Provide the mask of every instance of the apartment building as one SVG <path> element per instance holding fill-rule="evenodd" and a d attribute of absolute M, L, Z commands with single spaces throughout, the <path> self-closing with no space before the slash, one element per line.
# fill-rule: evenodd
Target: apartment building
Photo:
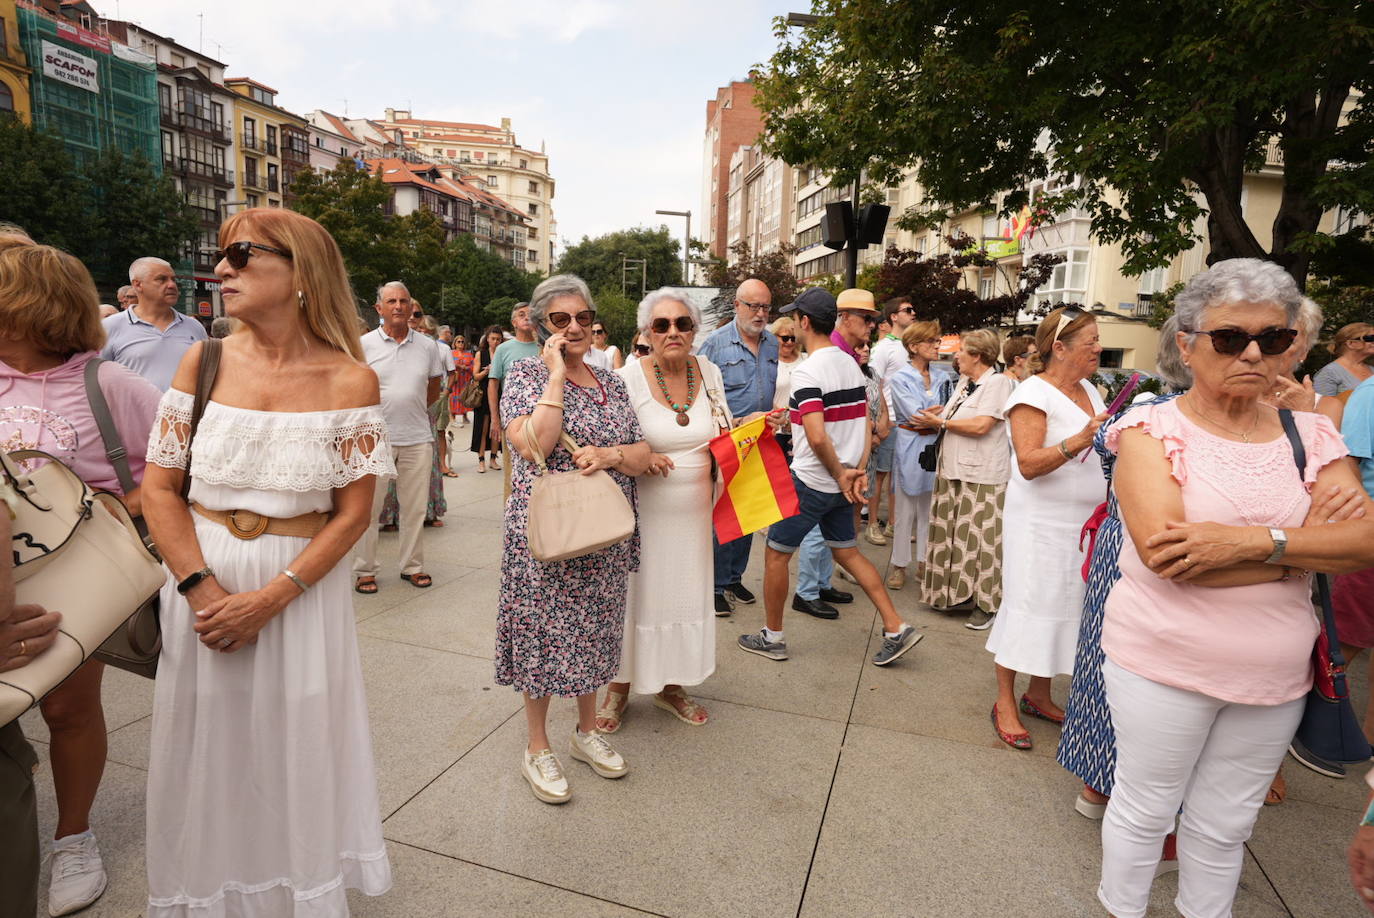
<path fill-rule="evenodd" d="M 502 118 L 499 126 L 476 123 L 442 121 L 414 118 L 409 110 L 387 108 L 377 124 L 384 129 L 396 132 L 419 157 L 429 162 L 458 168 L 475 183 L 524 217 L 524 250 L 521 255 L 525 268 L 549 273 L 555 258 L 556 224 L 552 203 L 557 185 L 550 171 L 549 158 L 543 147 L 537 151 L 520 146 L 509 118 Z"/>
<path fill-rule="evenodd" d="M 248 77 L 237 77 L 224 80 L 234 103 L 233 116 L 238 172 L 235 196 L 230 205 L 250 208 L 259 206 L 278 207 L 288 200 L 285 191 L 287 177 L 292 178 L 309 163 L 307 121 L 275 104 L 277 91 Z M 287 150 L 284 145 L 284 134 L 293 137 L 293 146 Z"/>
<path fill-rule="evenodd" d="M 306 116 L 309 134 L 309 163 L 316 171 L 323 172 L 333 170 L 342 158 L 362 162 L 366 147 L 341 118 L 317 108 Z"/>
<path fill-rule="evenodd" d="M 739 147 L 730 157 L 726 205 L 727 217 L 726 250 L 740 242 L 747 243 L 751 252 L 757 254 L 776 250 L 782 243 L 793 243 L 792 217 L 795 208 L 791 207 L 794 171 L 779 160 L 764 155 L 756 143 Z"/>
<path fill-rule="evenodd" d="M 729 229 L 729 196 L 732 158 L 741 147 L 756 144 L 763 129 L 762 114 L 753 106 L 755 88 L 750 81 L 734 81 L 717 89 L 716 98 L 706 102 L 706 124 L 703 142 L 702 211 L 703 219 L 702 240 L 715 258 L 728 259 Z"/>
<path fill-rule="evenodd" d="M 32 71 L 19 37 L 18 14 L 15 0 L 0 0 L 0 115 L 15 116 L 30 122 L 32 115 L 29 86 Z"/>

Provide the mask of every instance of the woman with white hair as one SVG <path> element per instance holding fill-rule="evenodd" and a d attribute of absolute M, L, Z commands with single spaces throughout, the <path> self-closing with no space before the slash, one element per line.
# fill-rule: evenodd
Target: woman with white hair
<path fill-rule="evenodd" d="M 547 278 L 534 289 L 528 312 L 542 346 L 539 355 L 516 360 L 507 371 L 499 408 L 508 446 L 518 455 L 511 470 L 511 494 L 505 506 L 505 530 L 495 655 L 496 683 L 511 686 L 523 694 L 528 737 L 521 770 L 537 799 L 556 805 L 571 800 L 571 789 L 547 736 L 547 717 L 551 696 L 576 697 L 578 718 L 569 746 L 572 757 L 587 764 L 601 777 L 616 779 L 628 774 L 628 764 L 596 728 L 596 691 L 611 682 L 619 669 L 628 577 L 639 566 L 639 534 L 600 550 L 566 560 L 543 562 L 532 555 L 527 534 L 533 485 L 539 474 L 532 439 L 552 473 L 607 471 L 633 507 L 638 505 L 635 477 L 647 471 L 651 454 L 621 377 L 586 362 L 595 313 L 590 292 L 582 279 L 566 274 Z M 564 432 L 578 445 L 572 450 L 560 444 Z"/>
<path fill-rule="evenodd" d="M 654 704 L 688 725 L 702 725 L 708 720 L 707 710 L 687 696 L 682 687 L 701 684 L 715 669 L 715 621 L 713 595 L 712 492 L 711 457 L 705 445 L 730 423 L 721 373 L 709 360 L 690 353 L 702 317 L 697 307 L 666 288 L 649 293 L 639 305 L 637 326 L 644 328 L 651 354 L 616 371 L 625 384 L 651 452 L 645 477 L 639 483 L 641 552 L 639 569 L 630 578 L 620 669 L 597 713 L 596 727 L 605 734 L 618 731 L 632 685 L 639 694 L 652 694 Z"/>
<path fill-rule="evenodd" d="M 1179 345 L 1193 376 L 1193 388 L 1178 400 L 1135 408 L 1106 433 L 1106 446 L 1118 455 L 1113 483 L 1128 536 L 1119 555 L 1120 577 L 1106 600 L 1102 637 L 1103 675 L 1117 750 L 1114 787 L 1102 828 L 1103 860 L 1099 899 L 1115 918 L 1144 916 L 1163 841 L 1178 820 L 1179 912 L 1194 918 L 1230 916 L 1245 850 L 1257 814 L 1300 720 L 1312 679 L 1311 655 L 1318 631 L 1310 600 L 1309 571 L 1344 572 L 1374 565 L 1374 521 L 1364 518 L 1314 523 L 1308 515 L 1316 497 L 1359 488 L 1346 448 L 1328 420 L 1313 412 L 1282 412 L 1260 402 L 1290 363 L 1301 296 L 1292 278 L 1277 265 L 1256 259 L 1231 259 L 1195 276 L 1175 299 Z M 1359 491 L 1366 514 L 1374 505 Z"/>

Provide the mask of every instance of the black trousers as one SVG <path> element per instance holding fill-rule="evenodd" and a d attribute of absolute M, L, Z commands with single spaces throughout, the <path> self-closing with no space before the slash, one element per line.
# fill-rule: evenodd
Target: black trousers
<path fill-rule="evenodd" d="M 39 857 L 37 813 L 33 776 L 38 760 L 33 748 L 25 739 L 17 720 L 0 728 L 0 918 L 33 918 L 37 911 L 38 882 L 40 861 Z"/>

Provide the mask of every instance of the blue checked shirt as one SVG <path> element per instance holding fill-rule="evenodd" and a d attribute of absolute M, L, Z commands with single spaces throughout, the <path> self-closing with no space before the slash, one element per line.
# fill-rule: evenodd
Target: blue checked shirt
<path fill-rule="evenodd" d="M 729 323 L 713 331 L 702 344 L 698 353 L 716 365 L 721 370 L 727 404 L 732 414 L 738 419 L 759 411 L 768 412 L 773 406 L 779 359 L 779 343 L 776 337 L 765 328 L 762 332 L 757 356 L 742 340 L 737 323 L 732 319 Z"/>

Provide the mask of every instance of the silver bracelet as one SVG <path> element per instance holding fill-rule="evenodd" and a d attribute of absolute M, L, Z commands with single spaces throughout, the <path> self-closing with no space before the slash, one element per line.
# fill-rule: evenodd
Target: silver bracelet
<path fill-rule="evenodd" d="M 285 569 L 281 572 L 296 585 L 303 593 L 307 591 L 309 587 L 296 573 L 289 569 Z"/>

